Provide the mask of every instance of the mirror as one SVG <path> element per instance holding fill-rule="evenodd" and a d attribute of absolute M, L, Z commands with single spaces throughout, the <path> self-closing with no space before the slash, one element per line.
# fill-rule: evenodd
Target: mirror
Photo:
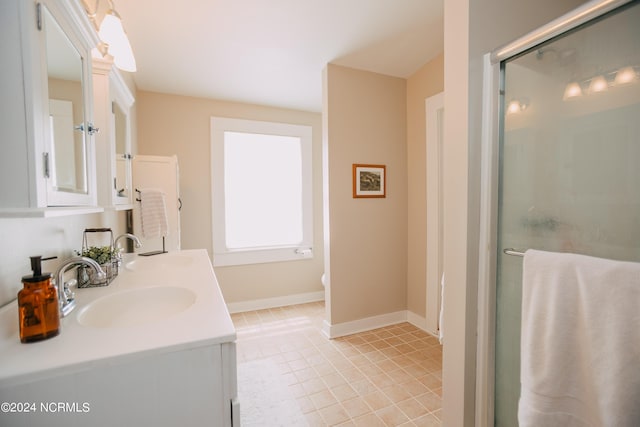
<path fill-rule="evenodd" d="M 50 155 L 49 172 L 54 191 L 88 194 L 87 176 L 87 154 L 85 126 L 85 112 L 82 74 L 83 76 L 83 58 L 47 8 L 43 6 L 41 10 L 45 32 L 49 107 L 49 121 Z"/>
<path fill-rule="evenodd" d="M 116 174 L 114 186 L 118 198 L 122 198 L 123 201 L 129 201 L 130 191 L 129 173 L 130 167 L 130 157 L 128 147 L 128 123 L 126 115 L 117 102 L 112 103 L 115 142 L 116 160 Z"/>

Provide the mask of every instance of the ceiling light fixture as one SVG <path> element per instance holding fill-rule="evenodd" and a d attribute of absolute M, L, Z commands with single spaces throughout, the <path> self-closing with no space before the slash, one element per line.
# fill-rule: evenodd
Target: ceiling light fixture
<path fill-rule="evenodd" d="M 110 8 L 106 13 L 102 21 L 98 34 L 101 40 L 108 45 L 108 52 L 114 59 L 114 63 L 120 70 L 131 72 L 135 72 L 137 67 L 134 55 L 128 38 L 124 30 L 120 16 L 116 11 L 112 0 L 109 0 Z"/>

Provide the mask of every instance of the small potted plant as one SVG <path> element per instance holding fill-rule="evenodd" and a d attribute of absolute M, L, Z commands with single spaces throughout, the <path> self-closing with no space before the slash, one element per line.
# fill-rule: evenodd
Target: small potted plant
<path fill-rule="evenodd" d="M 100 265 L 106 274 L 106 277 L 102 279 L 96 277 L 96 271 L 83 264 L 78 266 L 78 287 L 105 286 L 109 284 L 112 279 L 116 276 L 118 272 L 116 263 L 120 250 L 111 246 L 92 246 L 76 252 L 80 256 L 87 257 L 92 259 Z"/>

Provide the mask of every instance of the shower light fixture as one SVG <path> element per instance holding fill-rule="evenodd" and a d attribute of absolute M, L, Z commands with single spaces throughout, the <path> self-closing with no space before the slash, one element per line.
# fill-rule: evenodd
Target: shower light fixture
<path fill-rule="evenodd" d="M 519 102 L 514 100 L 509 103 L 507 109 L 507 114 L 512 114 L 520 112 L 520 106 Z"/>
<path fill-rule="evenodd" d="M 578 97 L 582 95 L 582 89 L 579 83 L 577 82 L 571 82 L 566 86 L 563 98 L 563 100 L 566 100 L 571 98 Z"/>
<path fill-rule="evenodd" d="M 583 96 L 583 87 L 587 88 L 585 93 L 590 94 L 597 93 L 606 91 L 613 87 L 636 82 L 640 79 L 639 66 L 634 65 L 625 66 L 617 70 L 598 75 L 588 79 L 580 81 L 573 81 L 566 86 L 564 91 L 563 100 L 567 100 L 573 98 Z"/>
<path fill-rule="evenodd" d="M 592 78 L 590 82 L 588 91 L 591 93 L 603 92 L 607 90 L 608 90 L 609 85 L 606 79 L 603 75 L 599 75 L 593 78 Z"/>
<path fill-rule="evenodd" d="M 618 85 L 634 82 L 638 79 L 638 75 L 633 66 L 629 66 L 619 69 L 616 73 L 614 83 Z"/>
<path fill-rule="evenodd" d="M 507 106 L 507 114 L 514 114 L 522 112 L 528 108 L 529 104 L 528 100 L 527 99 L 519 100 L 515 99 L 515 100 L 510 101 L 508 105 Z"/>

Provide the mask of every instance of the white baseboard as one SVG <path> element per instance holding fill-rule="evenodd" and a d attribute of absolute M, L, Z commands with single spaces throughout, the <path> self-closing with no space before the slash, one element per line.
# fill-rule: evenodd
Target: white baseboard
<path fill-rule="evenodd" d="M 426 329 L 426 318 L 407 310 L 380 315 L 332 325 L 325 320 L 323 323 L 323 334 L 331 339 L 371 330 L 404 322 L 408 322 L 424 331 L 433 335 L 434 334 Z"/>
<path fill-rule="evenodd" d="M 325 320 L 322 331 L 324 335 L 331 339 L 376 329 L 400 323 L 407 322 L 438 338 L 438 333 L 427 330 L 427 322 L 426 318 L 407 310 L 403 310 L 397 312 L 389 313 L 332 325 Z M 304 293 L 285 296 L 230 303 L 226 304 L 230 313 L 235 313 L 259 310 L 298 304 L 321 301 L 325 300 L 325 295 L 324 291 L 318 291 L 316 292 Z"/>
<path fill-rule="evenodd" d="M 331 339 L 339 337 L 375 329 L 382 327 L 400 323 L 407 321 L 407 317 L 406 310 L 384 314 L 356 320 L 332 325 L 325 321 L 323 325 L 323 333 Z"/>
<path fill-rule="evenodd" d="M 313 292 L 261 299 L 228 303 L 227 307 L 230 313 L 235 313 L 281 307 L 290 305 L 321 301 L 325 299 L 325 291 L 316 291 L 318 292 Z"/>
<path fill-rule="evenodd" d="M 439 332 L 430 330 L 427 325 L 428 323 L 426 317 L 423 317 L 413 312 L 409 311 L 408 310 L 407 321 L 417 327 L 429 334 L 437 338 L 439 337 Z"/>
<path fill-rule="evenodd" d="M 426 318 L 419 315 L 411 311 L 407 310 L 407 322 L 408 322 L 424 331 L 428 332 L 427 327 L 426 328 L 427 322 Z"/>

